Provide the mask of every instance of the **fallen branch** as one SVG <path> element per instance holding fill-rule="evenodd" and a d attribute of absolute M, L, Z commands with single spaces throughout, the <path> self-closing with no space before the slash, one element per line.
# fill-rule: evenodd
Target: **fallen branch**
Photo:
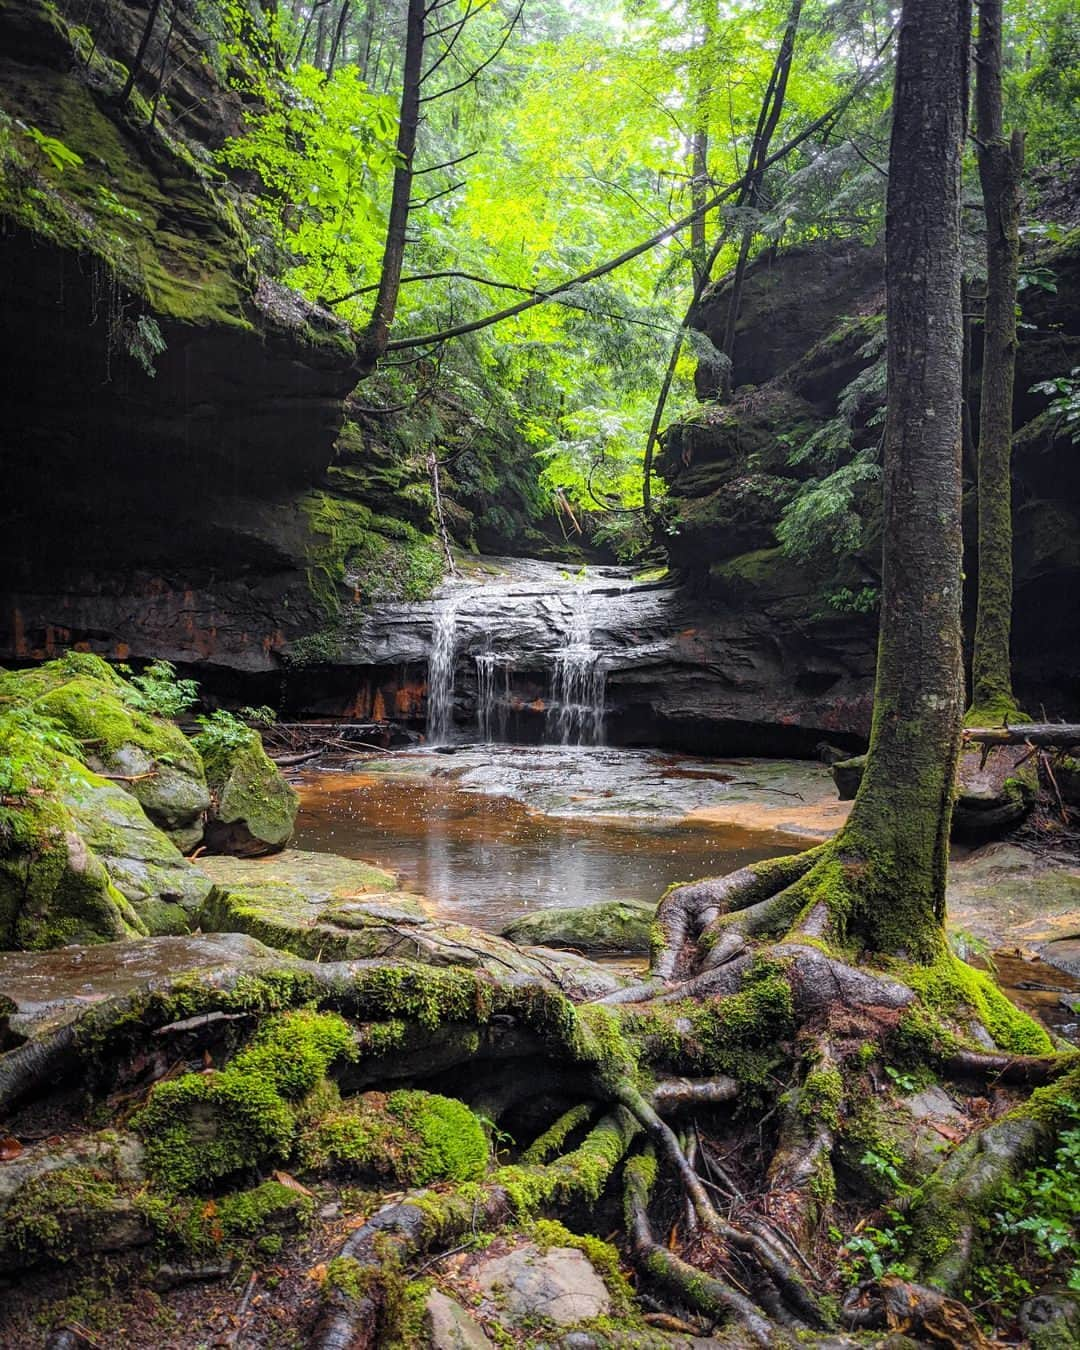
<path fill-rule="evenodd" d="M 1058 723 L 1030 723 L 1011 726 L 1007 724 L 999 727 L 977 728 L 965 728 L 962 733 L 964 740 L 986 745 L 1028 745 L 1040 747 L 1067 748 L 1080 745 L 1080 724 Z"/>

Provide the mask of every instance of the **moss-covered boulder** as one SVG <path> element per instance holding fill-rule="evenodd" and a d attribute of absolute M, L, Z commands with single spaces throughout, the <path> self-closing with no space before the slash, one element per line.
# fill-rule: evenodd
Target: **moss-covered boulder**
<path fill-rule="evenodd" d="M 64 659 L 34 670 L 0 675 L 0 946 L 38 950 L 67 943 L 105 942 L 154 933 L 184 933 L 212 885 L 186 861 L 170 838 L 152 822 L 134 790 L 150 787 L 150 782 L 103 776 L 97 769 L 124 752 L 146 757 L 148 778 L 170 779 L 194 802 L 206 795 L 198 755 L 174 726 L 128 706 L 136 691 L 95 657 L 71 653 Z M 148 758 L 150 743 L 161 760 Z"/>
<path fill-rule="evenodd" d="M 1001 834 L 1019 823 L 1033 806 L 1038 794 L 1038 777 L 1035 758 L 1026 746 L 1002 746 L 990 748 L 988 754 L 982 746 L 971 746 L 962 751 L 957 771 L 957 793 L 954 806 L 952 827 L 954 838 L 984 840 Z"/>
<path fill-rule="evenodd" d="M 134 705 L 135 689 L 104 661 L 88 653 L 71 652 L 38 668 L 0 674 L 0 704 L 23 706 L 62 725 L 77 742 L 88 767 L 112 778 L 134 797 L 149 818 L 183 850 L 193 849 L 202 839 L 203 816 L 210 802 L 202 761 L 191 743 L 173 722 L 144 712 Z"/>
<path fill-rule="evenodd" d="M 121 890 L 113 882 L 106 867 L 80 831 L 75 815 L 54 795 L 27 798 L 17 809 L 6 808 L 0 826 L 0 947 L 36 950 L 72 943 L 102 942 L 143 935 L 148 931 Z M 110 791 L 110 785 L 91 776 L 78 762 L 57 754 L 55 769 L 80 791 L 93 785 Z"/>
<path fill-rule="evenodd" d="M 214 852 L 251 856 L 278 851 L 285 847 L 291 837 L 299 804 L 298 796 L 266 754 L 259 733 L 249 729 L 245 736 L 235 744 L 211 746 L 204 750 L 205 769 L 212 797 L 204 835 L 207 847 Z"/>
<path fill-rule="evenodd" d="M 483 1174 L 489 1160 L 489 1145 L 480 1121 L 461 1101 L 422 1091 L 402 1090 L 389 1093 L 368 1093 L 343 1103 L 339 1109 L 329 1111 L 306 1132 L 299 1147 L 305 1166 L 321 1170 L 328 1168 L 412 1187 L 439 1181 L 472 1181 Z"/>
<path fill-rule="evenodd" d="M 80 836 L 104 866 L 113 885 L 124 896 L 149 934 L 183 934 L 192 930 L 198 911 L 213 886 L 205 874 L 188 862 L 168 836 L 153 825 L 137 801 L 117 785 L 88 772 L 73 776 L 61 794 L 62 805 L 68 810 Z"/>
<path fill-rule="evenodd" d="M 546 909 L 516 920 L 503 930 L 503 936 L 519 945 L 567 948 L 602 954 L 644 954 L 650 950 L 650 929 L 655 917 L 655 905 L 634 901 L 613 901 L 583 906 Z"/>

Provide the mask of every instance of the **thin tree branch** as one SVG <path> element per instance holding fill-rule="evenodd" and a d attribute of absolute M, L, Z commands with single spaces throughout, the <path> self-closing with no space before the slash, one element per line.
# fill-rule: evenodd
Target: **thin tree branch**
<path fill-rule="evenodd" d="M 390 341 L 384 350 L 397 351 L 432 345 L 474 332 L 517 315 L 535 306 L 556 299 L 560 293 L 572 286 L 586 283 L 611 272 L 649 251 L 689 226 L 701 213 L 711 211 L 737 193 L 747 182 L 752 175 L 744 174 L 697 209 L 678 219 L 648 238 L 604 263 L 566 280 L 519 303 L 476 320 L 434 333 Z M 879 71 L 861 77 L 847 94 L 829 109 L 771 155 L 760 166 L 761 172 L 779 162 L 816 133 L 836 120 L 855 97 L 877 78 Z"/>
<path fill-rule="evenodd" d="M 507 26 L 503 36 L 498 44 L 491 54 L 463 80 L 433 94 L 420 96 L 420 104 L 437 100 L 457 91 L 475 82 L 483 71 L 495 61 L 506 45 L 521 15 L 525 0 L 521 0 L 517 11 Z"/>

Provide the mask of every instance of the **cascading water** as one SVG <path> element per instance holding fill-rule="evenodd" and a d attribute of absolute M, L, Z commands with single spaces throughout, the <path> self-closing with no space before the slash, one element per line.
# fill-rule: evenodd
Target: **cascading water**
<path fill-rule="evenodd" d="M 485 743 L 506 740 L 511 695 L 510 684 L 510 665 L 505 661 L 501 661 L 490 650 L 475 655 L 477 682 L 477 722 L 480 740 Z M 503 677 L 500 686 L 498 676 L 500 669 Z"/>
<path fill-rule="evenodd" d="M 454 686 L 459 597 L 447 597 L 436 608 L 433 617 L 432 641 L 428 666 L 427 697 L 427 739 L 432 746 L 445 744 L 453 731 Z"/>
<path fill-rule="evenodd" d="M 589 612 L 591 597 L 587 591 L 574 591 L 569 600 L 564 646 L 555 654 L 552 681 L 552 696 L 546 719 L 548 737 L 562 744 L 599 745 L 603 743 L 606 673 L 600 653 L 592 644 L 592 632 Z"/>

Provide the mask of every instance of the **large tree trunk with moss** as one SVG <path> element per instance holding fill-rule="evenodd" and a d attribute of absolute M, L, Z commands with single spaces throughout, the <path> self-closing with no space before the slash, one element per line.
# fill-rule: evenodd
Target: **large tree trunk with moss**
<path fill-rule="evenodd" d="M 962 704 L 960 625 L 962 541 L 961 534 L 962 365 L 960 221 L 961 161 L 966 124 L 970 5 L 960 0 L 908 0 L 901 19 L 887 201 L 887 311 L 888 411 L 885 435 L 882 610 L 871 737 L 866 769 L 849 821 L 836 842 L 836 855 L 849 872 L 843 926 L 873 950 L 931 957 L 943 942 L 944 899 L 953 783 L 958 753 Z"/>
<path fill-rule="evenodd" d="M 1011 680 L 1012 528 L 1010 472 L 1016 342 L 1016 299 L 1019 265 L 1020 192 L 1023 161 L 1023 135 L 1017 131 L 1007 140 L 1003 128 L 1002 64 L 1002 0 L 980 0 L 975 99 L 977 157 L 985 209 L 987 288 L 985 311 L 978 455 L 978 600 L 973 655 L 971 707 L 978 717 L 991 712 L 1004 716 L 1015 709 Z"/>

